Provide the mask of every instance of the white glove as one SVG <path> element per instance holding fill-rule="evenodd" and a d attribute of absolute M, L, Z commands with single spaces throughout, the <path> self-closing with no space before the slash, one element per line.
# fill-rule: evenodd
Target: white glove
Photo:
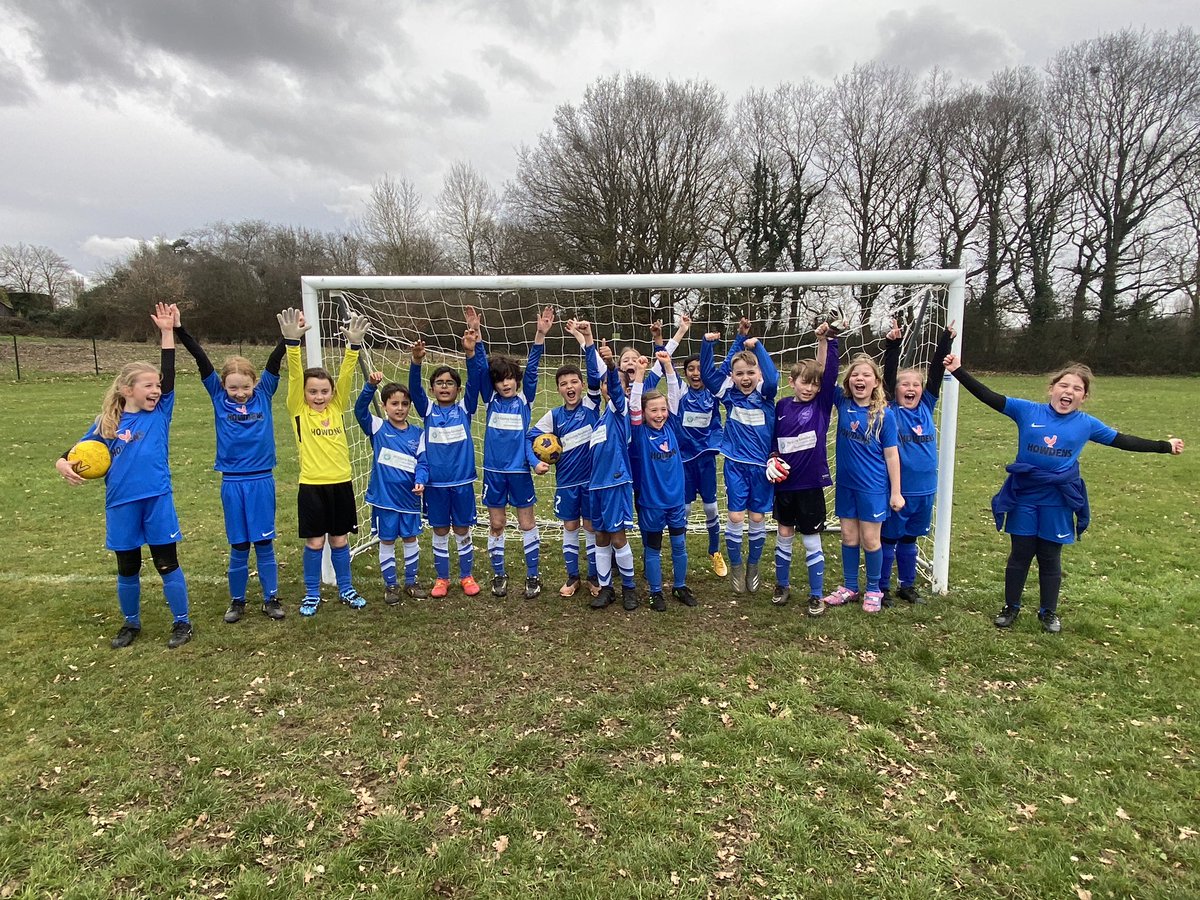
<path fill-rule="evenodd" d="M 777 484 L 786 480 L 790 473 L 790 467 L 787 462 L 778 457 L 771 457 L 768 462 L 766 468 L 766 476 L 769 482 L 773 484 Z"/>
<path fill-rule="evenodd" d="M 343 326 L 342 331 L 349 345 L 361 345 L 365 336 L 369 329 L 371 323 L 365 315 L 351 314 L 348 322 Z"/>
<path fill-rule="evenodd" d="M 287 340 L 298 340 L 312 327 L 304 321 L 303 313 L 299 310 L 294 308 L 288 308 L 277 314 L 277 319 L 283 337 Z"/>

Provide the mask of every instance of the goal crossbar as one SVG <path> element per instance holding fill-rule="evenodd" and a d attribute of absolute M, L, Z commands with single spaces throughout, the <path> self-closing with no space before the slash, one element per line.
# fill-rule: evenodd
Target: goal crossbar
<path fill-rule="evenodd" d="M 385 290 L 398 291 L 533 291 L 596 292 L 626 290 L 687 290 L 877 286 L 943 286 L 946 290 L 946 320 L 959 323 L 960 333 L 953 344 L 953 352 L 960 352 L 966 280 L 965 270 L 958 269 L 663 274 L 456 276 L 307 275 L 301 277 L 302 306 L 309 322 L 320 322 L 320 296 L 322 292 Z M 940 393 L 939 448 L 939 474 L 934 514 L 933 545 L 930 561 L 931 589 L 944 595 L 948 589 L 956 437 L 958 416 L 958 381 L 947 376 Z M 323 363 L 322 334 L 317 327 L 306 333 L 306 363 L 313 367 Z"/>

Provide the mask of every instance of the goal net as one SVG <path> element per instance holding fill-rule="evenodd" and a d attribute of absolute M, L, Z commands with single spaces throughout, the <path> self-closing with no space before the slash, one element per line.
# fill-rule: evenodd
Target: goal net
<path fill-rule="evenodd" d="M 881 361 L 885 335 L 895 318 L 904 329 L 901 367 L 927 366 L 945 324 L 963 322 L 964 274 L 961 270 L 914 270 L 910 271 L 559 276 L 305 276 L 301 283 L 305 317 L 316 326 L 306 334 L 307 364 L 336 369 L 343 349 L 340 328 L 351 312 L 367 315 L 372 323 L 362 356 L 355 398 L 367 371 L 381 370 L 386 380 L 407 385 L 412 343 L 419 339 L 426 343 L 425 377 L 442 363 L 465 371 L 462 341 L 468 305 L 479 310 L 488 353 L 509 355 L 524 365 L 540 310 L 552 307 L 556 321 L 546 341 L 532 421 L 560 402 L 553 374 L 564 363 L 583 364 L 577 341 L 560 326 L 569 317 L 590 320 L 597 342 L 605 338 L 617 353 L 627 344 L 651 356 L 651 322 L 661 322 L 664 341 L 673 338 L 682 315 L 691 317 L 692 327 L 672 357 L 681 372 L 685 358 L 698 353 L 704 332 L 722 332 L 718 353 L 726 352 L 743 316 L 751 321 L 751 335 L 760 339 L 780 370 L 779 398 L 792 395 L 788 373 L 794 361 L 816 355 L 815 325 L 832 317 L 846 320 L 839 338 L 842 365 L 857 353 L 865 351 Z M 920 544 L 920 563 L 935 592 L 947 590 L 958 384 L 948 377 L 938 402 L 940 470 L 933 533 Z M 371 446 L 356 424 L 348 422 L 355 490 L 361 501 L 370 472 Z M 537 479 L 539 526 L 546 535 L 561 527 L 552 514 L 553 474 Z M 481 474 L 485 416 L 481 412 L 473 419 L 477 464 Z M 829 433 L 829 460 L 836 479 L 833 424 Z M 703 530 L 703 515 L 697 504 L 693 529 Z M 369 508 L 360 509 L 360 522 L 370 522 Z M 371 543 L 360 536 L 356 551 Z M 724 521 L 723 486 L 718 496 Z"/>

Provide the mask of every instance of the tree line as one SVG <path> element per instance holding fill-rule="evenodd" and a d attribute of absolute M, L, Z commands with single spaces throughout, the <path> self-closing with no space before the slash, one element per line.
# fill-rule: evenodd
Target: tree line
<path fill-rule="evenodd" d="M 216 340 L 271 339 L 276 309 L 295 303 L 300 274 L 502 274 L 966 268 L 969 278 L 967 337 L 975 365 L 1043 369 L 1073 355 L 1109 370 L 1189 370 L 1200 368 L 1200 38 L 1192 28 L 1170 32 L 1121 31 L 1080 42 L 1061 51 L 1044 67 L 999 70 L 984 84 L 957 83 L 938 70 L 924 77 L 879 63 L 861 64 L 827 85 L 804 79 L 750 92 L 732 102 L 709 82 L 662 80 L 638 73 L 597 79 L 576 103 L 563 103 L 536 141 L 519 149 L 516 173 L 506 185 L 493 186 L 466 160 L 449 166 L 440 192 L 429 204 L 404 176 L 383 175 L 376 183 L 359 219 L 344 231 L 325 232 L 258 221 L 210 224 L 169 243 L 145 244 L 88 290 L 70 290 L 51 317 L 64 330 L 126 338 L 144 332 L 144 310 L 153 298 L 179 302 L 199 331 Z M 789 296 L 761 296 L 761 319 L 776 322 L 789 315 Z M 874 295 L 865 287 L 856 297 L 860 313 L 869 312 Z M 0 283 L 13 283 L 5 261 Z"/>

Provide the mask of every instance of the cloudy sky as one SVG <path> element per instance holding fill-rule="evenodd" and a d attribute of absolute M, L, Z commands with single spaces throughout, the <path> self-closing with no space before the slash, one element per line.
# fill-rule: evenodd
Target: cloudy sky
<path fill-rule="evenodd" d="M 80 272 L 91 273 L 141 239 L 172 237 L 210 222 L 251 218 L 324 229 L 344 228 L 361 210 L 363 196 L 384 172 L 411 179 L 431 203 L 449 164 L 467 159 L 498 187 L 514 173 L 516 149 L 549 127 L 556 105 L 579 101 L 587 84 L 612 73 L 643 71 L 658 77 L 709 79 L 733 102 L 750 87 L 769 87 L 805 76 L 828 82 L 857 63 L 876 59 L 920 70 L 937 65 L 969 80 L 1011 64 L 1043 65 L 1060 47 L 1119 28 L 1200 28 L 1200 4 L 1193 0 L 1012 0 L 1000 3 L 770 0 L 218 0 L 0 0 L 0 244 L 45 244 L 62 253 Z"/>

